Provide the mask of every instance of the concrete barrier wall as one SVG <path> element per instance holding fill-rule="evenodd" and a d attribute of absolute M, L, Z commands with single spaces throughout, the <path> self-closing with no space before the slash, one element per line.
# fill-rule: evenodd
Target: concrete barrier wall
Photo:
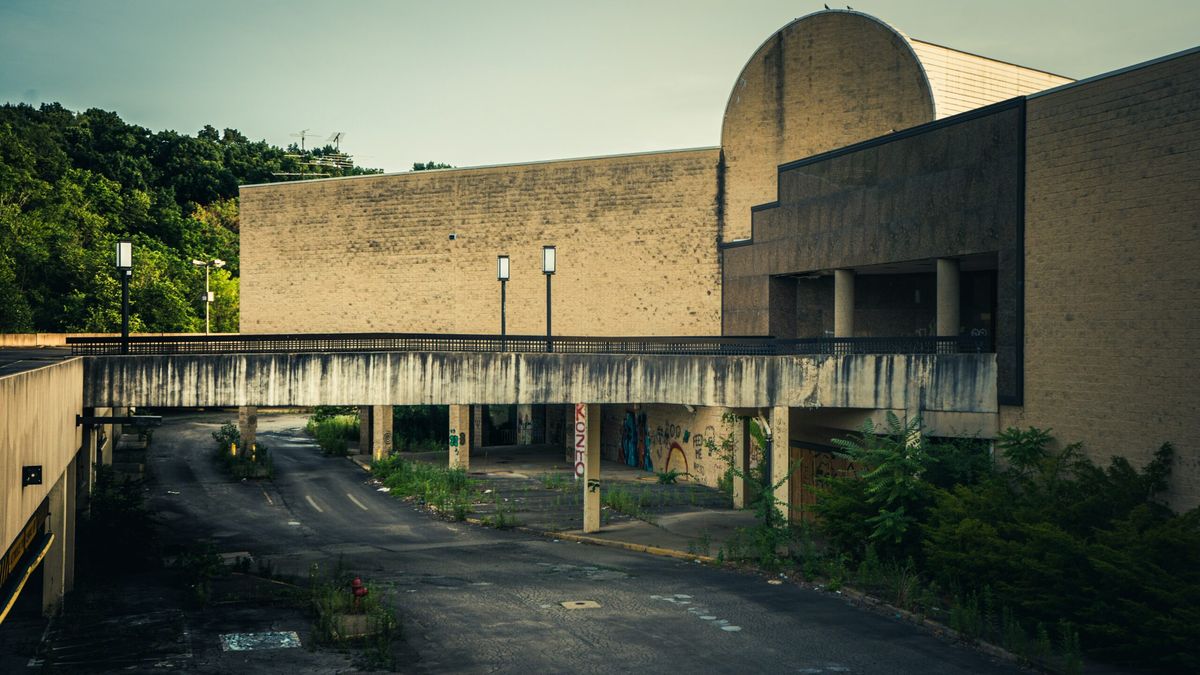
<path fill-rule="evenodd" d="M 75 425 L 75 415 L 82 412 L 82 391 L 83 363 L 82 359 L 70 359 L 43 367 L 0 377 L 0 409 L 3 413 L 0 429 L 0 528 L 0 551 L 6 550 L 34 511 L 62 476 L 82 442 L 81 428 Z M 22 488 L 22 466 L 42 466 L 42 484 Z"/>
<path fill-rule="evenodd" d="M 120 337 L 120 333 L 15 333 L 13 334 L 0 334 L 0 348 L 60 347 L 66 346 L 66 338 L 71 337 Z M 200 334 L 194 333 L 131 333 L 132 337 L 156 337 L 195 336 Z M 237 335 L 233 333 L 212 333 L 212 335 Z"/>
<path fill-rule="evenodd" d="M 613 355 L 420 352 L 380 353 L 195 355 L 85 357 L 84 405 L 100 407 L 139 405 L 175 407 L 251 405 L 266 406 L 448 404 L 673 403 L 700 406 L 905 409 L 916 404 L 930 410 L 997 413 L 994 354 L 926 356 L 890 355 L 741 357 L 650 355 Z"/>

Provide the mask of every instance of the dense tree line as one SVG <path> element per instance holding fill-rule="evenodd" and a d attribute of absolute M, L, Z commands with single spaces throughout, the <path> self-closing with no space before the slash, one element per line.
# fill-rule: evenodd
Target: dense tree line
<path fill-rule="evenodd" d="M 134 243 L 134 272 L 131 282 L 131 330 L 181 332 L 204 330 L 204 270 L 193 265 L 191 260 L 225 259 L 227 266 L 212 271 L 210 286 L 217 297 L 211 309 L 213 332 L 238 330 L 238 185 L 302 178 L 277 174 L 322 173 L 337 176 L 377 172 L 361 168 L 312 167 L 314 158 L 335 152 L 333 146 L 302 151 L 293 145 L 285 149 L 260 141 L 250 141 L 235 129 L 218 130 L 207 125 L 194 136 L 168 131 L 155 132 L 123 121 L 116 113 L 93 108 L 77 114 L 56 103 L 38 107 L 22 104 L 0 106 L 0 332 L 108 332 L 120 329 L 120 282 L 114 267 L 115 242 L 126 237 Z"/>

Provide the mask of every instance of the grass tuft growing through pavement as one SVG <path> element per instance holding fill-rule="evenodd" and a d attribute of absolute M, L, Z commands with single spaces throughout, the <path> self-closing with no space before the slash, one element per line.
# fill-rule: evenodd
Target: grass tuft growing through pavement
<path fill-rule="evenodd" d="M 643 490 L 638 493 L 618 487 L 603 490 L 601 498 L 601 505 L 616 512 L 649 522 L 653 522 L 650 515 L 644 508 L 652 503 L 652 495 Z"/>
<path fill-rule="evenodd" d="M 464 520 L 471 512 L 472 495 L 475 484 L 462 469 L 450 469 L 392 456 L 372 463 L 372 472 L 393 494 L 407 498 L 415 498 L 456 520 Z"/>

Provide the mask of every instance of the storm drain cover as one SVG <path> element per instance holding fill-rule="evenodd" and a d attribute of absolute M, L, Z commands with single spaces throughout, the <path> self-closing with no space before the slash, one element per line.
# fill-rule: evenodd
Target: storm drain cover
<path fill-rule="evenodd" d="M 585 609 L 600 608 L 601 606 L 598 602 L 591 600 L 575 600 L 573 601 L 564 601 L 560 603 L 565 609 Z"/>
<path fill-rule="evenodd" d="M 283 631 L 280 632 L 238 633 L 220 634 L 220 640 L 223 651 L 245 651 L 290 648 L 297 648 L 301 646 L 298 634 L 294 631 Z"/>

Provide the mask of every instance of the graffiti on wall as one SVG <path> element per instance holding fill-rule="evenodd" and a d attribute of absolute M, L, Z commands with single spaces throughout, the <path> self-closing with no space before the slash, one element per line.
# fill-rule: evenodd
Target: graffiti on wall
<path fill-rule="evenodd" d="M 713 465 L 713 460 L 720 460 L 720 440 L 714 427 L 710 425 L 695 430 L 687 428 L 686 420 L 682 425 L 671 421 L 652 427 L 645 410 L 626 410 L 621 427 L 619 453 L 621 461 L 629 466 L 648 471 L 676 471 L 696 481 L 705 482 L 706 466 L 709 470 L 720 472 L 724 468 Z"/>
<path fill-rule="evenodd" d="M 621 444 L 623 459 L 627 465 L 650 471 L 654 471 L 654 464 L 651 453 L 651 440 L 647 432 L 647 418 L 644 412 L 636 414 L 632 411 L 626 411 L 621 433 Z"/>

